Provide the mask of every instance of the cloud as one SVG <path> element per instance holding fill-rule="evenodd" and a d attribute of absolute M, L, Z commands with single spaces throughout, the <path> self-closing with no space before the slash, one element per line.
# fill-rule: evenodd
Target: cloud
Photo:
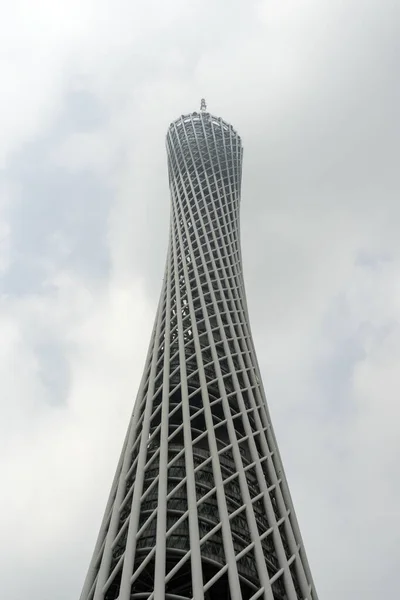
<path fill-rule="evenodd" d="M 3 546 L 0 558 L 3 593 L 11 600 L 25 598 L 72 600 L 79 595 L 140 378 L 162 278 L 168 231 L 169 198 L 164 138 L 168 124 L 180 114 L 198 109 L 200 97 L 206 97 L 210 110 L 231 121 L 244 140 L 242 231 L 245 278 L 253 333 L 279 443 L 319 595 L 328 599 L 392 597 L 397 589 L 400 487 L 396 473 L 400 449 L 397 437 L 400 346 L 400 280 L 398 140 L 399 79 L 397 73 L 399 6 L 390 0 L 365 3 L 318 0 L 233 2 L 181 1 L 136 3 L 83 0 L 31 3 L 19 0 L 5 9 L 0 28 L 2 94 L 0 100 L 0 167 L 0 375 L 2 380 L 0 466 L 3 489 L 0 516 Z"/>
<path fill-rule="evenodd" d="M 2 333 L 1 356 L 3 390 L 8 392 L 2 410 L 2 437 L 1 468 L 3 484 L 1 530 L 8 543 L 7 553 L 2 555 L 4 589 L 10 597 L 21 598 L 32 585 L 28 577 L 14 579 L 16 560 L 28 568 L 34 558 L 38 572 L 45 576 L 46 561 L 56 552 L 59 556 L 54 566 L 56 573 L 67 555 L 79 557 L 87 539 L 83 532 L 101 517 L 101 505 L 92 507 L 92 500 L 99 494 L 104 500 L 131 409 L 133 383 L 139 379 L 150 332 L 151 316 L 139 284 L 121 286 L 114 282 L 107 289 L 88 290 L 84 282 L 77 281 L 68 273 L 60 273 L 52 283 L 54 291 L 51 296 L 31 297 L 2 306 Z M 62 347 L 69 374 L 67 384 L 62 377 L 49 390 L 43 375 L 55 365 L 38 345 L 50 336 L 59 352 Z M 57 579 L 49 588 L 49 593 L 56 593 Z M 68 598 L 72 588 L 67 585 L 63 597 Z M 32 587 L 41 585 L 37 575 Z"/>

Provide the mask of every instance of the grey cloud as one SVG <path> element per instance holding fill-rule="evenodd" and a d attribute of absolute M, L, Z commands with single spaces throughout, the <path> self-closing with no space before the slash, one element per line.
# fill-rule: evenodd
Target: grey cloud
<path fill-rule="evenodd" d="M 87 114 L 79 114 L 76 95 L 72 95 L 71 107 L 62 116 L 48 139 L 37 140 L 14 157 L 7 171 L 7 179 L 18 184 L 18 195 L 7 209 L 7 216 L 12 232 L 9 253 L 10 266 L 0 285 L 8 293 L 18 294 L 39 291 L 49 277 L 58 269 L 73 269 L 88 279 L 106 275 L 109 268 L 107 233 L 111 196 L 109 187 L 89 172 L 72 173 L 52 163 L 51 158 L 64 129 L 69 132 L 94 127 L 97 118 L 94 114 L 93 105 L 86 100 Z"/>

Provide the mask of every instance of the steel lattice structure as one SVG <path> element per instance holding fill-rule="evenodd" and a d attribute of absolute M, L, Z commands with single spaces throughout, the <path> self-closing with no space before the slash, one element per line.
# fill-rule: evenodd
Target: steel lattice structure
<path fill-rule="evenodd" d="M 162 291 L 142 381 L 82 595 L 80 600 L 188 600 L 257 600 L 313 600 L 317 598 L 269 416 L 250 329 L 243 281 L 239 229 L 239 214 L 242 160 L 241 138 L 228 123 L 207 113 L 203 101 L 201 112 L 183 116 L 171 124 L 167 136 L 168 167 L 172 202 L 169 246 Z"/>

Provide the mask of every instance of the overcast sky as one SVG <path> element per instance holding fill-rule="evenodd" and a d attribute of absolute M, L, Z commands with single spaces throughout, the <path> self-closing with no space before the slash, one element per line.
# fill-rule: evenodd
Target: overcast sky
<path fill-rule="evenodd" d="M 81 0 L 0 0 L 0 533 L 1 596 L 10 600 L 77 600 L 85 576 L 142 371 L 162 279 L 168 235 L 169 199 L 164 141 L 169 123 L 182 114 L 198 109 L 203 95 L 211 112 L 231 122 L 243 138 L 242 250 L 251 324 L 276 431 L 320 600 L 397 598 L 400 555 L 400 403 L 400 117 L 400 5 L 398 0 Z"/>

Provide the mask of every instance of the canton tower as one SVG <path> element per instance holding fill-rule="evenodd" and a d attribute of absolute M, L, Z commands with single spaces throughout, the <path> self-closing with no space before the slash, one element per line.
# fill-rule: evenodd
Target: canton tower
<path fill-rule="evenodd" d="M 204 99 L 199 113 L 182 116 L 170 125 L 166 140 L 171 198 L 170 235 L 164 279 L 142 380 L 82 594 L 80 600 L 318 600 L 270 419 L 250 328 L 243 279 L 239 229 L 239 218 L 242 160 L 242 140 L 229 123 L 208 113 Z"/>

